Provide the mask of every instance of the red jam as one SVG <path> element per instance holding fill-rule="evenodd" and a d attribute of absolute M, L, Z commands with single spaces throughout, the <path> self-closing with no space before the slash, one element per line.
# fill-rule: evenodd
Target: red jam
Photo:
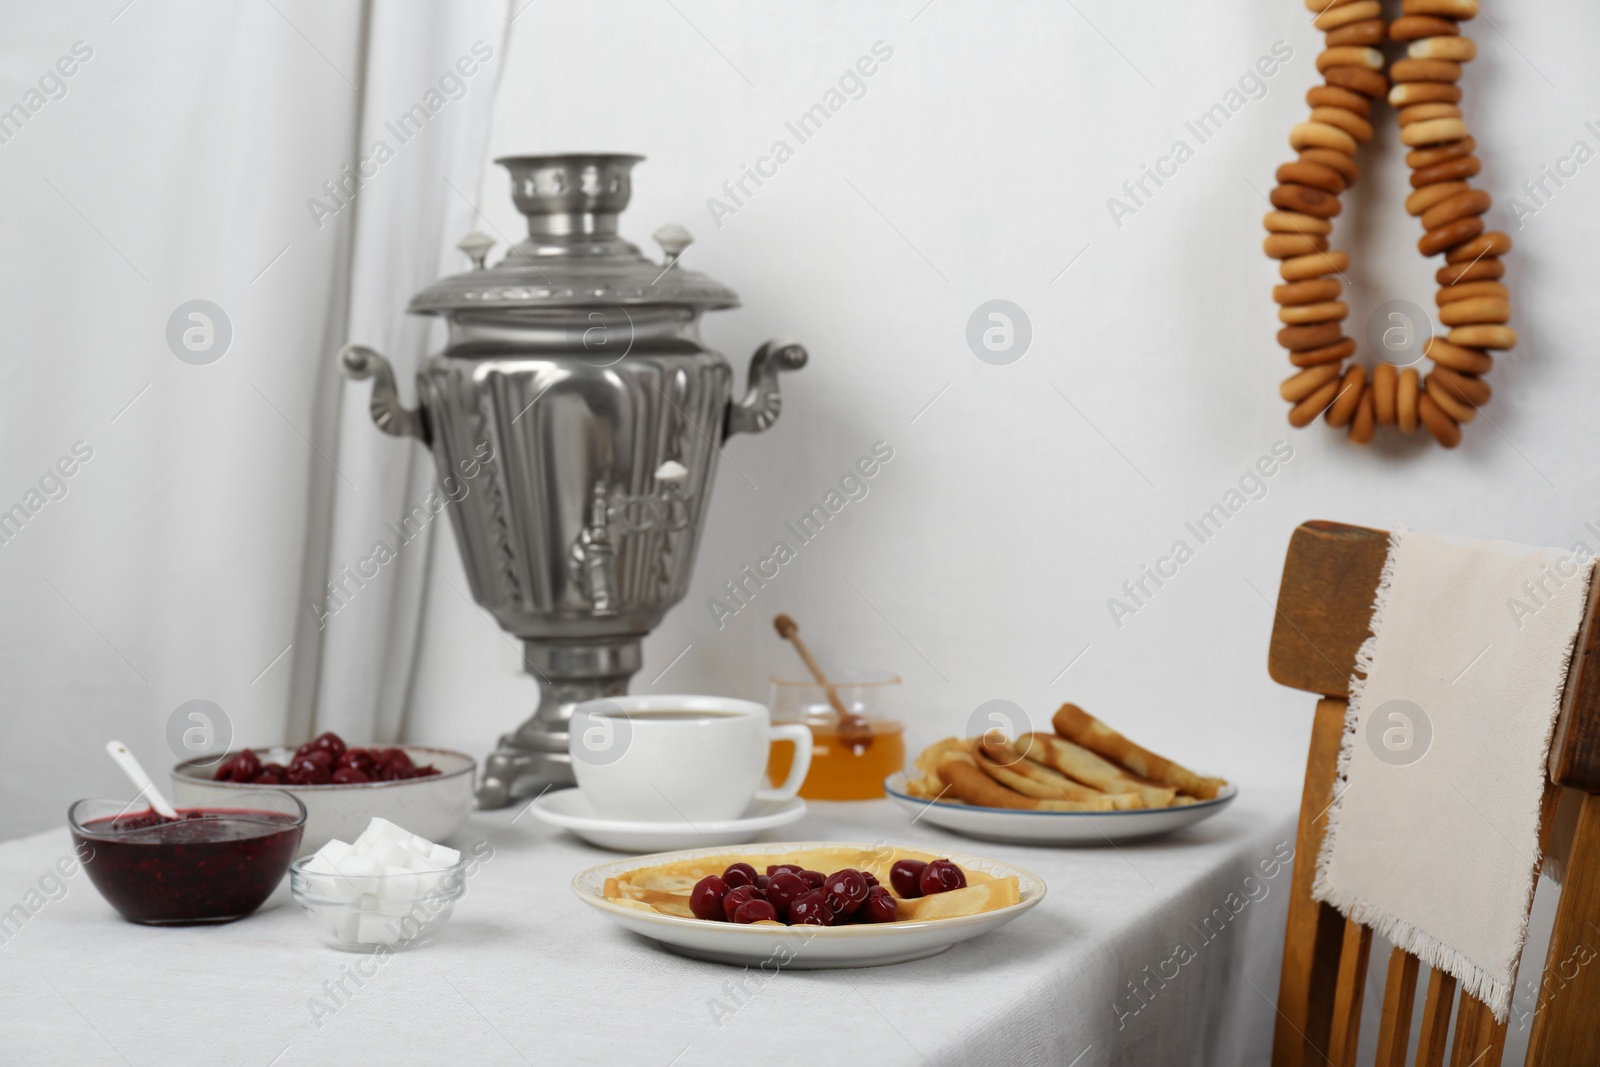
<path fill-rule="evenodd" d="M 91 880 L 105 899 L 129 921 L 150 924 L 188 924 L 226 922 L 249 915 L 267 899 L 282 878 L 300 845 L 303 819 L 274 811 L 205 808 L 179 810 L 179 819 L 168 819 L 150 810 L 74 824 L 72 833 L 81 855 L 92 855 L 85 865 Z"/>

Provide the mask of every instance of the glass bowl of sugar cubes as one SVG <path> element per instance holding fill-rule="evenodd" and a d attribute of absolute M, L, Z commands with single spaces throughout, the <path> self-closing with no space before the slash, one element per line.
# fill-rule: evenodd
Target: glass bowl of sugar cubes
<path fill-rule="evenodd" d="M 343 951 L 375 952 L 382 946 L 392 951 L 418 946 L 434 938 L 451 917 L 455 902 L 465 894 L 466 864 L 457 850 L 430 842 L 383 818 L 374 817 L 352 844 L 332 839 L 314 854 L 296 860 L 289 869 L 292 896 L 310 918 L 324 944 Z"/>

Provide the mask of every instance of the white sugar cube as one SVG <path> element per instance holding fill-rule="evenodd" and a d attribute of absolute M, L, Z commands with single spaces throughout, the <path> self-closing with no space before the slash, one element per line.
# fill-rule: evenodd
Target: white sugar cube
<path fill-rule="evenodd" d="M 418 875 L 407 873 L 389 873 L 380 883 L 378 897 L 386 909 L 393 911 L 396 905 L 403 909 L 408 906 L 419 895 Z"/>
<path fill-rule="evenodd" d="M 354 846 L 338 839 L 333 839 L 326 843 L 316 854 L 316 859 L 326 861 L 335 865 L 348 856 L 355 854 Z"/>
<path fill-rule="evenodd" d="M 304 882 L 306 893 L 313 899 L 325 901 L 342 901 L 350 896 L 347 885 L 342 884 L 340 879 L 330 873 L 311 873 L 309 864 Z"/>
<path fill-rule="evenodd" d="M 337 905 L 333 906 L 308 906 L 308 909 L 335 941 L 350 941 L 355 935 L 355 912 L 346 906 Z"/>
<path fill-rule="evenodd" d="M 394 845 L 403 847 L 408 844 L 412 836 L 410 832 L 381 817 L 373 817 L 356 841 L 354 847 L 357 852 L 369 855 L 377 854 L 386 846 Z"/>
<path fill-rule="evenodd" d="M 378 846 L 370 855 L 377 859 L 387 873 L 391 871 L 402 871 L 408 869 L 412 858 L 412 853 L 400 844 L 389 843 Z"/>
<path fill-rule="evenodd" d="M 374 912 L 360 912 L 358 918 L 356 940 L 362 943 L 376 944 L 380 943 L 393 945 L 413 930 L 411 924 L 404 923 L 403 916 Z"/>
<path fill-rule="evenodd" d="M 366 893 L 358 897 L 353 903 L 354 910 L 365 912 L 376 912 L 380 910 L 381 904 L 379 896 L 375 893 Z"/>
<path fill-rule="evenodd" d="M 418 856 L 427 857 L 434 846 L 433 843 L 424 838 L 420 835 L 413 834 L 409 843 L 408 848 L 413 854 Z"/>
<path fill-rule="evenodd" d="M 460 851 L 436 844 L 431 847 L 430 859 L 437 869 L 443 869 L 455 866 L 460 860 Z"/>
<path fill-rule="evenodd" d="M 354 899 L 360 895 L 374 893 L 382 867 L 375 858 L 359 855 L 350 855 L 335 865 L 336 873 L 332 880 L 336 888 L 335 899 Z"/>

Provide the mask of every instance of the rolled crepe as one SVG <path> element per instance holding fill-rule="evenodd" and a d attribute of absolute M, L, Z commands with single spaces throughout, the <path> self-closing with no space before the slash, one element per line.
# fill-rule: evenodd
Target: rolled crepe
<path fill-rule="evenodd" d="M 968 803 L 979 806 L 1020 810 L 1073 811 L 1109 810 L 1095 801 L 1048 800 L 1027 796 L 1000 784 L 979 767 L 976 758 L 969 754 L 950 754 L 938 767 L 939 776 L 956 796 Z"/>
<path fill-rule="evenodd" d="M 1199 799 L 1213 799 L 1227 783 L 1224 779 L 1198 775 L 1184 767 L 1139 746 L 1074 704 L 1066 703 L 1058 710 L 1052 721 L 1058 734 L 1084 748 L 1119 763 L 1136 774 L 1171 787 Z"/>
<path fill-rule="evenodd" d="M 1028 752 L 1045 764 L 1072 778 L 1108 793 L 1132 794 L 1140 798 L 1146 807 L 1157 808 L 1170 806 L 1176 794 L 1176 788 L 1142 780 L 1091 751 L 1054 735 L 1036 732 L 1024 736 L 1029 744 Z"/>
<path fill-rule="evenodd" d="M 988 759 L 979 758 L 979 766 L 1001 783 L 1023 794 L 1043 799 L 1074 800 L 1088 802 L 1110 801 L 1109 810 L 1123 810 L 1146 807 L 1144 800 L 1133 794 L 1111 794 L 1080 783 L 1024 754 L 1021 747 L 994 734 L 987 734 L 980 741 L 980 754 Z"/>

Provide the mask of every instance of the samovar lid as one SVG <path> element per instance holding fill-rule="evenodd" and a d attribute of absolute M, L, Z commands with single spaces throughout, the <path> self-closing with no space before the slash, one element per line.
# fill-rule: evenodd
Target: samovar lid
<path fill-rule="evenodd" d="M 470 234 L 459 245 L 472 259 L 476 269 L 442 278 L 414 296 L 408 310 L 420 314 L 444 314 L 473 309 L 511 310 L 598 305 L 678 305 L 700 310 L 737 307 L 738 294 L 707 276 L 683 268 L 676 260 L 693 238 L 677 223 L 664 226 L 653 235 L 666 254 L 665 262 L 654 262 L 618 235 L 618 217 L 631 196 L 631 168 L 644 158 L 638 155 L 586 153 L 503 157 L 495 161 L 511 172 L 513 201 L 528 220 L 529 235 L 492 267 L 483 265 L 494 240 L 480 234 Z"/>

